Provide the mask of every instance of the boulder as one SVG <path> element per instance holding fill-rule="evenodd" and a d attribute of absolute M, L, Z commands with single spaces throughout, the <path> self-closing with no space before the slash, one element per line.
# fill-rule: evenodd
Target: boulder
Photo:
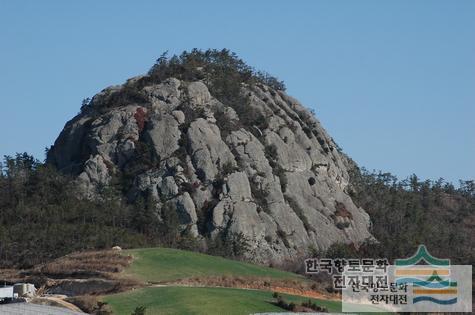
<path fill-rule="evenodd" d="M 145 133 L 145 137 L 150 141 L 153 146 L 155 155 L 161 159 L 166 159 L 170 157 L 179 147 L 178 142 L 180 138 L 181 133 L 178 127 L 179 125 L 175 118 L 170 115 L 163 115 L 163 117 L 155 119 L 150 121 L 149 128 Z"/>
<path fill-rule="evenodd" d="M 195 81 L 197 82 L 192 82 L 187 86 L 188 95 L 192 103 L 198 105 L 205 105 L 209 103 L 211 99 L 211 96 L 206 85 L 203 82 L 199 81 Z"/>
<path fill-rule="evenodd" d="M 187 135 L 191 151 L 191 155 L 194 167 L 201 175 L 201 179 L 206 180 L 213 180 L 226 163 L 230 163 L 232 165 L 236 165 L 234 157 L 229 148 L 221 137 L 219 128 L 215 125 L 210 123 L 203 118 L 199 118 L 190 124 Z"/>

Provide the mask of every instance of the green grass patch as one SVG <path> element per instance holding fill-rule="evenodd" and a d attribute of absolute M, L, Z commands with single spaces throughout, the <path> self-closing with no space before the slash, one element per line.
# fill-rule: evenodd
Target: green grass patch
<path fill-rule="evenodd" d="M 125 270 L 126 274 L 139 280 L 154 283 L 164 282 L 195 277 L 224 276 L 257 277 L 264 277 L 276 279 L 289 279 L 305 281 L 305 278 L 296 274 L 282 271 L 277 269 L 266 267 L 199 253 L 181 250 L 165 248 L 152 248 L 148 249 L 136 249 L 123 251 L 126 254 L 134 255 L 134 262 Z"/>
<path fill-rule="evenodd" d="M 237 315 L 246 315 L 251 313 L 260 312 L 285 311 L 271 303 L 275 301 L 272 297 L 272 292 L 267 291 L 226 288 L 172 287 L 155 287 L 153 288 L 146 288 L 117 294 L 104 297 L 104 301 L 110 304 L 115 314 L 120 315 L 130 315 L 137 306 L 145 306 L 147 309 L 147 314 L 184 314 L 197 315 L 201 314 L 206 315 L 218 314 Z M 341 306 L 340 302 L 332 301 L 324 301 L 312 299 L 317 304 L 325 307 L 331 312 L 337 312 L 341 310 Z M 286 301 L 292 301 L 299 304 L 304 301 L 308 300 L 308 298 L 294 296 L 282 294 Z"/>

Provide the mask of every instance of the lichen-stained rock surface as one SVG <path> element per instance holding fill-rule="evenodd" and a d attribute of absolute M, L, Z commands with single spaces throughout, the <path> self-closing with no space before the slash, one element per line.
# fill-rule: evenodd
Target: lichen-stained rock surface
<path fill-rule="evenodd" d="M 212 238 L 224 233 L 243 233 L 251 246 L 247 257 L 257 262 L 281 263 L 304 254 L 312 247 L 322 250 L 337 242 L 358 244 L 371 237 L 369 232 L 370 220 L 366 211 L 355 205 L 347 193 L 349 160 L 340 150 L 315 117 L 295 99 L 264 84 L 242 85 L 240 93 L 246 96 L 247 104 L 228 104 L 214 95 L 203 80 L 187 81 L 170 77 L 155 83 L 143 76 L 129 80 L 124 85 L 108 88 L 97 94 L 78 116 L 68 122 L 48 154 L 48 162 L 56 165 L 59 169 L 76 177 L 85 198 L 94 198 L 99 190 L 118 178 L 126 178 L 123 197 L 132 203 L 141 196 L 154 200 L 159 217 L 164 203 L 172 203 L 182 228 L 198 238 Z"/>

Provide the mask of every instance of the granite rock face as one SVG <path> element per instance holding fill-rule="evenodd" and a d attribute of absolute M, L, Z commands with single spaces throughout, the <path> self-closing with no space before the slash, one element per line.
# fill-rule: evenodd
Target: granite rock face
<path fill-rule="evenodd" d="M 134 175 L 127 192 L 123 197 L 132 202 L 140 196 L 147 196 L 156 201 L 158 217 L 163 202 L 171 202 L 176 210 L 182 227 L 197 237 L 215 237 L 221 233 L 242 233 L 249 241 L 251 246 L 248 258 L 255 261 L 280 263 L 306 253 L 310 247 L 322 250 L 337 242 L 358 244 L 373 236 L 369 233 L 370 219 L 365 210 L 356 206 L 347 192 L 349 159 L 343 154 L 312 113 L 293 98 L 262 84 L 242 87 L 242 94 L 247 96 L 249 110 L 263 118 L 264 123 L 250 124 L 238 111 L 214 97 L 204 82 L 185 82 L 171 77 L 158 84 L 149 84 L 138 88 L 134 83 L 141 78 L 133 78 L 123 85 L 108 88 L 94 96 L 89 106 L 67 123 L 48 155 L 48 161 L 64 172 L 75 176 L 85 198 L 95 198 L 100 187 L 107 186 L 113 178 L 125 174 Z M 139 101 L 123 101 L 117 96 L 133 87 L 140 96 Z M 206 218 L 207 222 L 199 222 L 200 218 Z"/>

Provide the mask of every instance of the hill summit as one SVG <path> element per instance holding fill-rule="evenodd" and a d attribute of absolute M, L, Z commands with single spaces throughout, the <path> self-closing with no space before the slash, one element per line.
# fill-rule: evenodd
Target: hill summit
<path fill-rule="evenodd" d="M 348 171 L 353 162 L 341 151 L 313 114 L 293 98 L 286 94 L 284 83 L 265 73 L 257 72 L 227 50 L 193 51 L 169 58 L 164 54 L 146 75 L 135 77 L 121 85 L 109 87 L 84 102 L 80 113 L 68 122 L 48 153 L 47 162 L 77 179 L 80 194 L 89 199 L 100 198 L 105 189 L 111 188 L 127 202 L 143 204 L 150 224 L 158 224 L 176 217 L 180 233 L 201 241 L 212 240 L 225 243 L 245 240 L 245 257 L 258 262 L 282 262 L 306 253 L 312 247 L 322 251 L 334 243 L 361 243 L 372 236 L 369 232 L 370 220 L 365 210 L 356 206 L 347 192 L 349 178 Z"/>

